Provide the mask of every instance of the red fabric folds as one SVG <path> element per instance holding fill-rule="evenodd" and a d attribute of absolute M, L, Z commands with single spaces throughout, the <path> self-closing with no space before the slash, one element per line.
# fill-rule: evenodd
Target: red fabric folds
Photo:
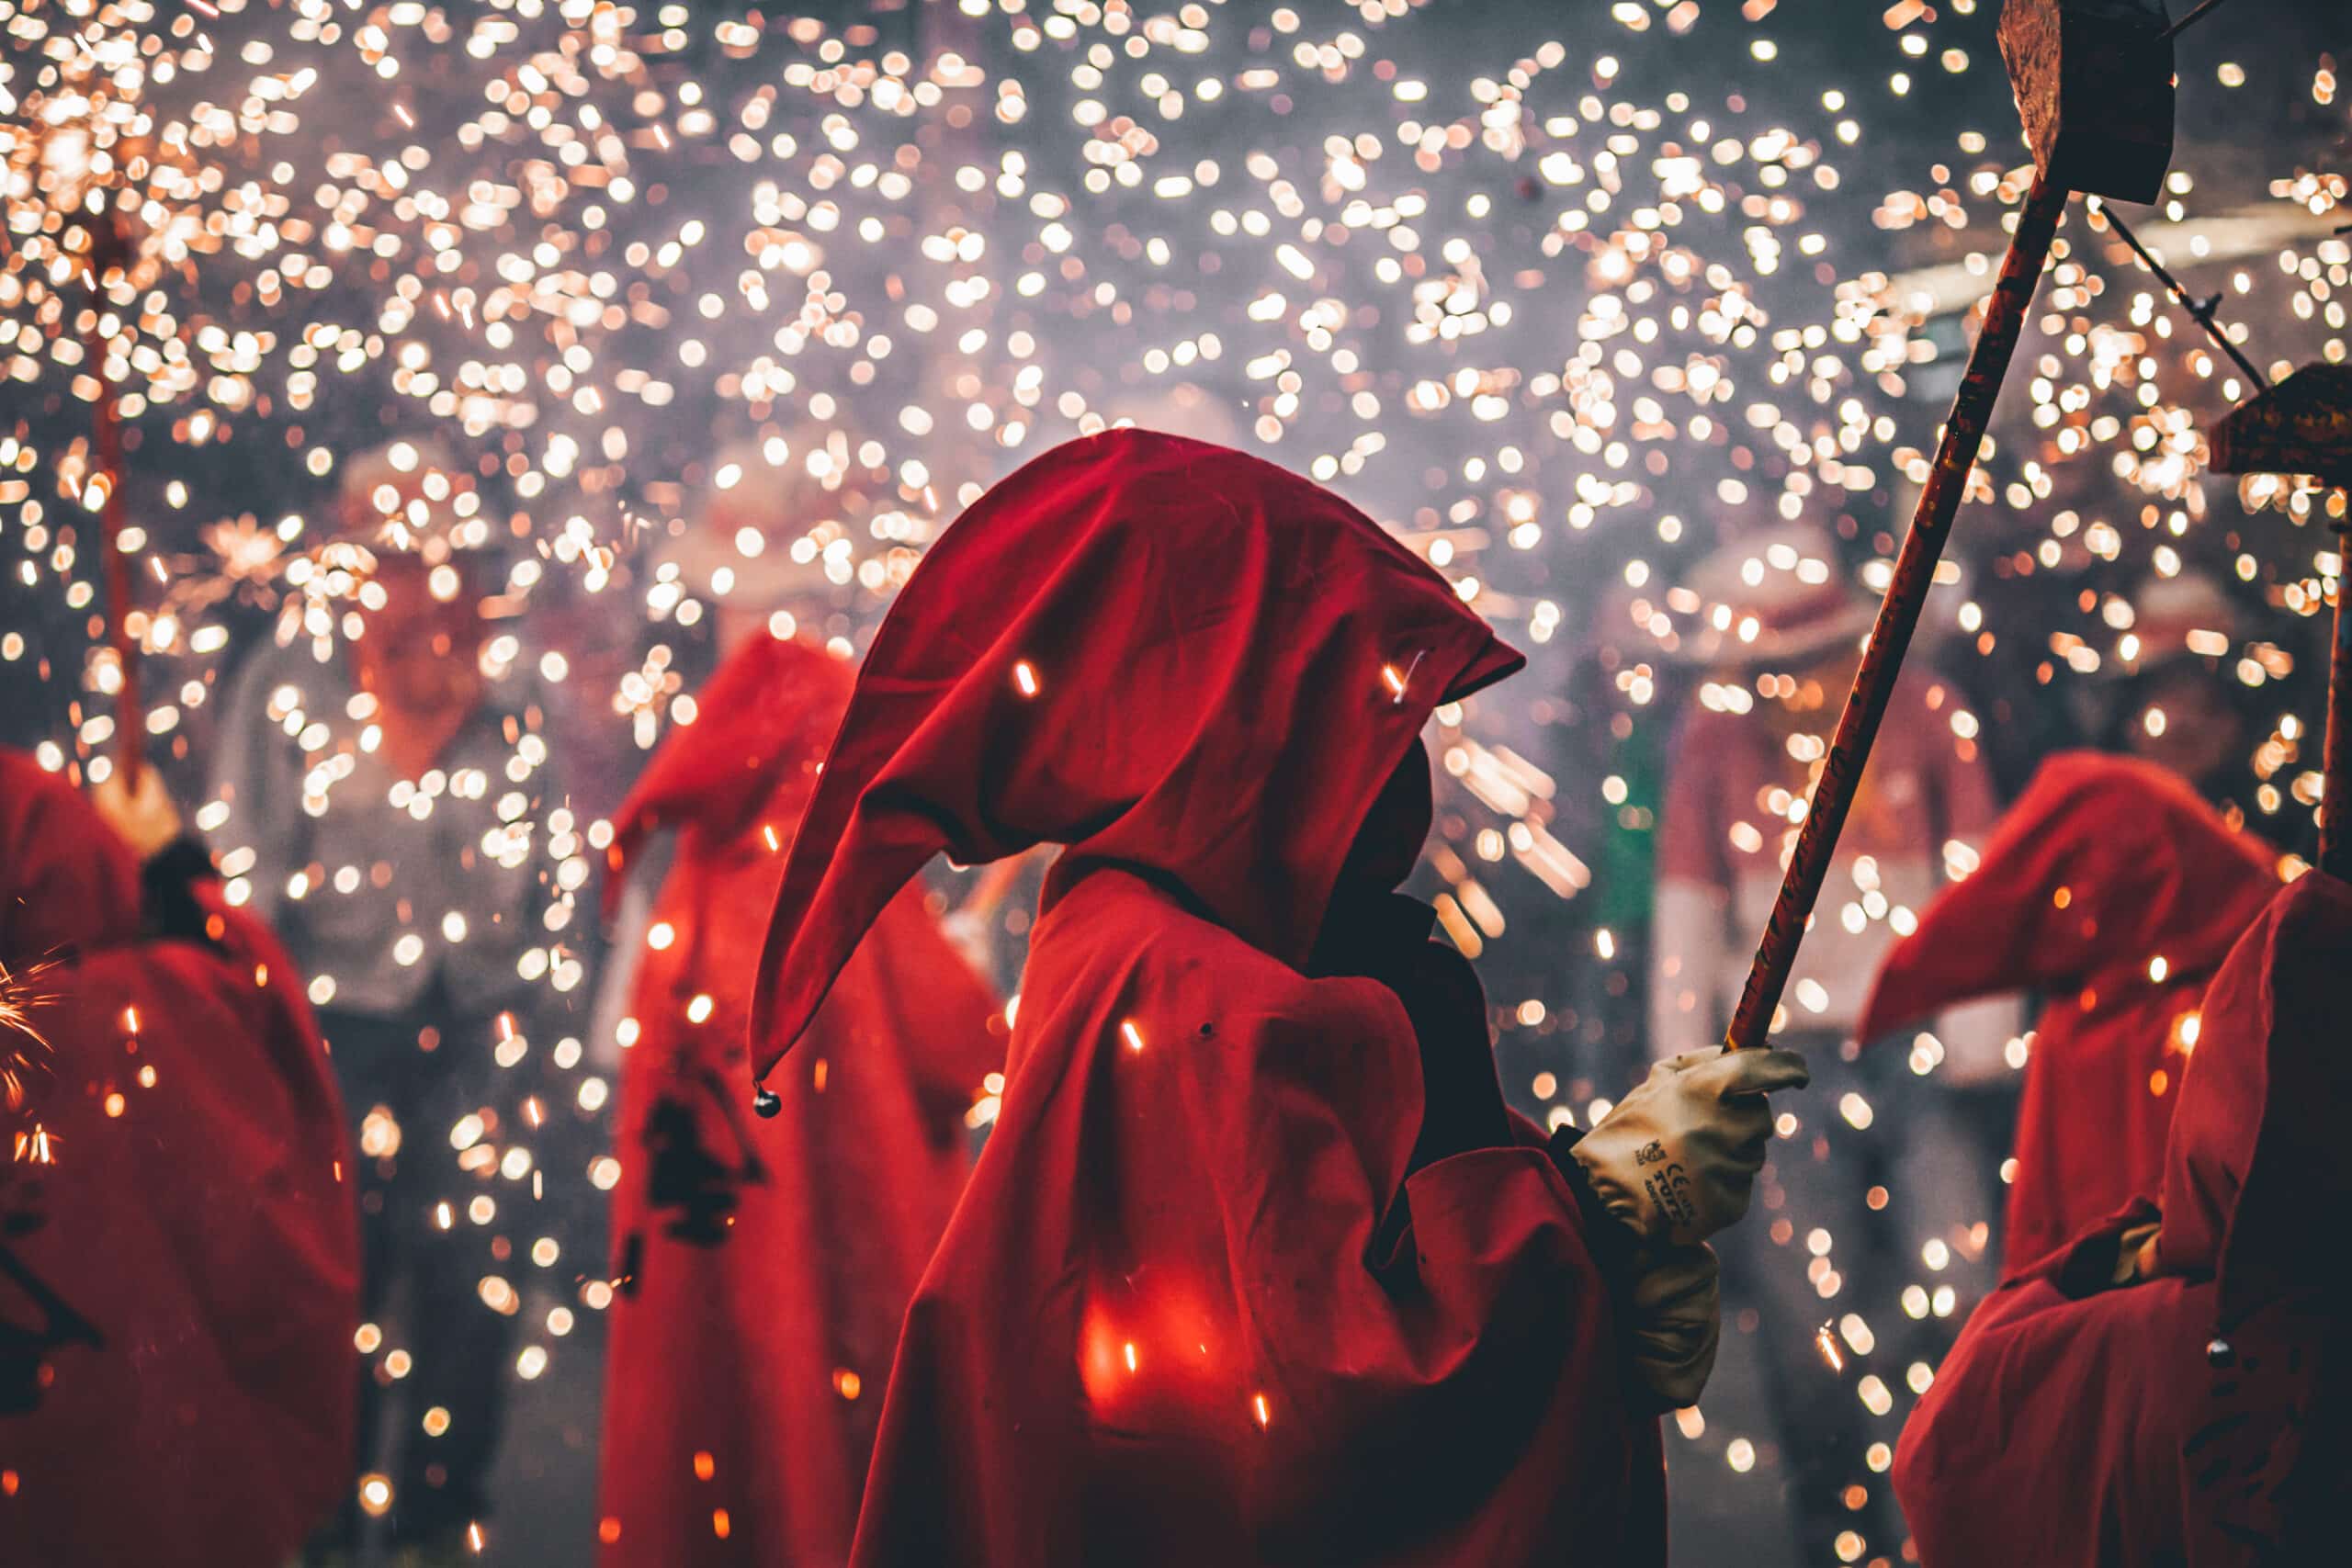
<path fill-rule="evenodd" d="M 616 843 L 632 854 L 652 831 L 676 830 L 676 849 L 653 911 L 660 943 L 644 951 L 630 1005 L 642 1031 L 622 1070 L 619 1141 L 624 1177 L 613 1196 L 621 1291 L 610 1318 L 600 1508 L 605 1567 L 844 1562 L 901 1316 L 968 1172 L 961 1118 L 1003 1055 L 992 997 L 942 937 L 915 889 L 891 901 L 819 1014 L 791 1074 L 777 1074 L 781 1115 L 755 1121 L 744 1101 L 743 1031 L 766 905 L 851 682 L 847 665 L 799 644 L 761 636 L 730 658 L 700 694 L 698 721 L 672 734 L 619 816 Z"/>
<path fill-rule="evenodd" d="M 1520 662 L 1437 576 L 1336 497 L 1259 460 L 1187 440 L 1122 431 L 1057 448 L 996 488 L 950 529 L 899 597 L 870 655 L 782 884 L 754 1047 L 774 1063 L 876 904 L 941 848 L 969 861 L 1062 842 L 1032 942 L 999 1123 L 907 1316 L 853 1559 L 859 1564 L 1638 1563 L 1663 1560 L 1662 1473 L 1656 1422 L 1634 1415 L 1607 1292 L 1559 1172 L 1502 1114 L 1476 979 L 1408 931 L 1376 968 L 1316 977 L 1306 972 L 1344 863 L 1351 924 L 1370 933 L 1377 869 L 1409 863 L 1428 823 L 1402 788 L 1374 825 L 1365 820 L 1439 701 L 1465 696 Z M 1500 1146 L 1425 1134 L 1424 1105 L 1443 1098 L 1428 1127 L 1488 1127 Z"/>
<path fill-rule="evenodd" d="M 2225 1314 L 2235 1317 L 2333 1260 L 2310 1246 L 2314 1219 L 2352 1213 L 2352 1145 L 2344 1133 L 2352 1110 L 2352 1029 L 2347 1029 L 2344 992 L 2352 971 L 2352 885 L 2311 873 L 2278 895 L 2217 975 L 2206 998 L 2203 1037 L 2190 1068 L 2166 1156 L 2162 1189 L 2162 1268 L 2170 1273 L 2219 1276 Z"/>
<path fill-rule="evenodd" d="M 1893 1474 L 1928 1568 L 2019 1561 L 2062 1568 L 2127 1568 L 2157 1562 L 2226 1568 L 2323 1562 L 2352 1472 L 2352 1378 L 2343 1344 L 2343 1251 L 2317 1220 L 2352 1201 L 2352 1162 L 2339 1131 L 2352 1106 L 2352 1059 L 2343 1048 L 2341 980 L 2352 960 L 2352 887 L 2313 873 L 2277 894 L 2215 976 L 2172 1128 L 2165 1174 L 2158 1279 L 2106 1289 L 2121 1232 L 2158 1212 L 2143 1200 L 1996 1293 L 1974 1315 L 1905 1429 Z"/>
<path fill-rule="evenodd" d="M 338 1099 L 294 969 L 258 924 L 212 901 L 217 946 L 136 936 L 136 868 L 113 835 L 63 783 L 7 757 L 0 813 L 11 856 L 0 868 L 0 899 L 31 896 L 45 937 L 78 923 L 79 956 L 43 975 L 30 1019 L 50 1043 L 15 1126 L 41 1125 L 54 1159 L 0 1165 L 0 1534 L 13 1561 L 187 1564 L 282 1562 L 344 1493 L 351 1450 L 357 1288 L 356 1238 Z M 61 885 L 129 898 L 103 921 L 47 903 Z M 11 967 L 45 953 L 16 945 L 27 925 L 9 923 Z M 17 835 L 28 819 L 43 824 L 37 840 Z"/>
<path fill-rule="evenodd" d="M 2155 1186 L 2205 985 L 2278 886 L 2268 852 L 2250 836 L 2233 832 L 2177 776 L 2147 763 L 2088 751 L 2052 756 L 1995 829 L 1974 873 L 1930 903 L 1916 930 L 1888 954 L 1859 1032 L 1871 1041 L 1973 998 L 2030 988 L 2046 993 L 2019 1112 L 2005 1235 L 2006 1272 L 2016 1273 L 2061 1248 L 2090 1224 Z"/>

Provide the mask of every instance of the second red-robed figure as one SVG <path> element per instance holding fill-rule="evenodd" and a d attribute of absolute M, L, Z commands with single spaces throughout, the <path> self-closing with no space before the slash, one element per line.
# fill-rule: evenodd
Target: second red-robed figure
<path fill-rule="evenodd" d="M 614 1221 L 618 1283 L 608 1355 L 599 1526 L 606 1567 L 843 1562 L 902 1314 L 967 1174 L 963 1116 L 1002 1056 L 1002 1039 L 988 1028 L 995 999 L 945 941 L 914 889 L 892 901 L 823 1009 L 790 1073 L 775 1075 L 781 1115 L 753 1119 L 744 1092 L 743 1029 L 765 910 L 851 683 L 849 665 L 807 646 L 758 632 L 734 653 L 701 694 L 697 722 L 673 732 L 620 814 L 616 840 L 624 863 L 658 831 L 677 836 L 630 998 L 638 1035 L 623 1067 Z"/>

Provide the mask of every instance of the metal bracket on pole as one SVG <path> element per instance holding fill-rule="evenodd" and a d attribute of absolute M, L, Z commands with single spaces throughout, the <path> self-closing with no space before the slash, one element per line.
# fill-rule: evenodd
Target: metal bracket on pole
<path fill-rule="evenodd" d="M 2208 432 L 2211 468 L 2220 473 L 2264 472 L 2310 476 L 2345 494 L 2352 506 L 2352 367 L 2315 362 L 2223 415 Z M 2352 615 L 2346 615 L 2346 580 L 2352 568 L 2352 515 L 2333 519 L 2337 540 L 2334 628 L 2323 757 L 2319 863 L 2323 872 L 2352 882 Z"/>

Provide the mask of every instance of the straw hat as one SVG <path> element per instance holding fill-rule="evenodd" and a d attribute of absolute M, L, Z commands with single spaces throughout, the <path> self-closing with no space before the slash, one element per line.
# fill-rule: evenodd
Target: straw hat
<path fill-rule="evenodd" d="M 1241 423 L 1231 407 L 1194 383 L 1179 382 L 1112 400 L 1105 411 L 1111 423 L 1125 421 L 1146 430 L 1185 437 L 1227 447 L 1239 447 L 1243 434 Z"/>
<path fill-rule="evenodd" d="M 2125 675 L 2145 673 L 2186 659 L 2224 657 L 2239 643 L 2242 627 L 2240 612 L 2218 579 L 2194 569 L 2170 577 L 2151 577 L 2132 595 L 2133 617 L 2118 642 L 2117 658 L 2106 667 L 2112 673 Z"/>
<path fill-rule="evenodd" d="M 1877 609 L 1842 570 L 1834 542 L 1825 530 L 1805 523 L 1784 523 L 1745 533 L 1721 546 L 1698 564 L 1684 585 L 1700 598 L 1700 625 L 1681 641 L 1675 656 L 1684 662 L 1746 665 L 1801 662 L 1858 642 L 1872 625 Z"/>
<path fill-rule="evenodd" d="M 343 460 L 338 477 L 335 536 L 377 551 L 415 553 L 436 564 L 455 550 L 479 549 L 490 542 L 492 528 L 478 510 L 473 472 L 446 445 L 432 437 L 401 438 L 363 451 Z"/>
<path fill-rule="evenodd" d="M 859 483 L 844 433 L 808 426 L 766 441 L 741 441 L 724 446 L 711 460 L 709 483 L 681 532 L 663 540 L 655 552 L 659 566 L 674 566 L 688 592 L 768 608 L 797 595 L 827 591 L 828 578 L 821 558 L 829 535 L 846 537 L 839 523 L 845 492 Z"/>

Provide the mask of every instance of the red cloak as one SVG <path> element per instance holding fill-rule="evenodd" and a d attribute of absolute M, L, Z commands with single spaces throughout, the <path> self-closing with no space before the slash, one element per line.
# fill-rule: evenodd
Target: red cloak
<path fill-rule="evenodd" d="M 36 1121 L 51 1143 L 0 1167 L 0 1535 L 13 1562 L 195 1564 L 282 1562 L 344 1494 L 352 1448 L 357 1306 L 356 1233 L 337 1094 L 293 968 L 264 929 L 198 886 L 215 945 L 141 936 L 136 860 L 69 786 L 18 757 L 0 753 L 0 953 L 12 969 L 48 957 L 28 1020 L 50 1043 L 26 1078 L 24 1103 L 0 1128 L 28 1134 Z"/>
<path fill-rule="evenodd" d="M 601 1469 L 602 1562 L 618 1565 L 838 1564 L 844 1561 L 903 1311 L 968 1173 L 963 1118 L 1003 1054 L 993 996 L 944 941 L 915 889 L 891 903 L 816 1021 L 795 1073 L 778 1077 L 783 1114 L 757 1122 L 742 1100 L 744 1029 L 765 908 L 852 682 L 846 664 L 799 644 L 760 636 L 727 660 L 700 694 L 698 719 L 666 740 L 618 818 L 617 842 L 625 857 L 655 830 L 676 829 L 676 844 L 630 997 L 640 1032 L 620 1075 L 621 1177 L 613 1206 L 620 1292 L 611 1314 Z"/>
<path fill-rule="evenodd" d="M 2086 751 L 2051 757 L 1995 829 L 1975 871 L 1928 905 L 1917 929 L 1888 954 L 1859 1034 L 1871 1041 L 1971 998 L 2030 989 L 2047 993 L 2026 1075 L 2005 1230 L 2005 1273 L 2018 1273 L 2158 1181 L 2179 1077 L 2200 1027 L 2197 1010 L 2213 972 L 2278 886 L 2270 854 L 2256 838 L 2233 831 L 2183 781 L 2153 764 Z"/>
<path fill-rule="evenodd" d="M 1032 941 L 999 1123 L 909 1312 L 855 1543 L 858 1564 L 1227 1564 L 1329 1560 L 1367 1564 L 1638 1563 L 1663 1560 L 1663 1476 L 1656 1421 L 1635 1415 L 1609 1299 L 1574 1196 L 1542 1149 L 1516 1142 L 1499 1102 L 1476 980 L 1451 952 L 1410 937 L 1454 1026 L 1442 1031 L 1383 980 L 1306 973 L 1342 865 L 1433 708 L 1501 678 L 1521 663 L 1428 567 L 1332 494 L 1255 458 L 1187 440 L 1123 430 L 1057 447 L 982 497 L 925 558 L 877 636 L 787 864 L 764 957 L 752 1037 L 761 1074 L 773 1075 L 885 901 L 934 852 L 969 863 L 1060 842 Z M 1492 1142 L 1416 1165 L 1415 1149 L 1444 1102 L 1495 1129 Z M 1428 824 L 1422 814 L 1363 858 L 1410 863 Z"/>
<path fill-rule="evenodd" d="M 2144 1198 L 1995 1293 L 1974 1314 L 1902 1434 L 1893 1478 L 1928 1568 L 2017 1562 L 2044 1568 L 2135 1568 L 2154 1562 L 2236 1568 L 2327 1561 L 2320 1542 L 2340 1540 L 2340 1504 L 2352 1482 L 2352 1371 L 2343 1339 L 2346 1269 L 2332 1221 L 2352 1206 L 2352 1163 L 2340 1131 L 2352 1111 L 2352 1054 L 2344 1049 L 2342 980 L 2352 962 L 2352 887 L 2314 872 L 2278 894 L 2231 953 L 2211 987 L 2169 1136 L 2162 1180 L 2159 1278 L 2120 1289 L 2108 1288 L 2121 1231 L 2158 1213 Z"/>

